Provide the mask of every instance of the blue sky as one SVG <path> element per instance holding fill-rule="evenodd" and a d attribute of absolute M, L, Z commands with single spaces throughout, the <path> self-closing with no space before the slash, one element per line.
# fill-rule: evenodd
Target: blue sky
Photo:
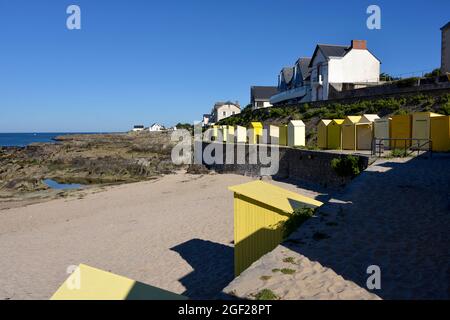
<path fill-rule="evenodd" d="M 228 100 L 239 101 L 244 107 L 249 101 L 250 85 L 276 85 L 278 71 L 284 66 L 293 64 L 298 57 L 311 55 L 317 43 L 349 44 L 351 39 L 366 39 L 370 50 L 382 61 L 382 70 L 395 75 L 424 70 L 430 70 L 440 65 L 440 27 L 450 20 L 450 0 L 416 1 L 412 0 L 378 1 L 351 0 L 347 1 L 259 0 L 170 0 L 160 1 L 138 0 L 34 0 L 0 0 L 0 132 L 103 131 L 126 131 L 134 124 L 160 122 L 167 125 L 200 120 L 203 113 L 209 112 L 215 101 Z M 380 5 L 382 12 L 382 30 L 368 30 L 366 26 L 366 8 L 371 4 Z M 69 31 L 66 27 L 66 9 L 71 3 L 81 6 L 82 29 Z"/>

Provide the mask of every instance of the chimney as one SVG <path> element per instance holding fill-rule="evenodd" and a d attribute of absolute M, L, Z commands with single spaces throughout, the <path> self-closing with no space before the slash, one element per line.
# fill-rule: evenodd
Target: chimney
<path fill-rule="evenodd" d="M 352 39 L 351 44 L 352 49 L 366 50 L 367 48 L 367 41 L 365 40 L 353 40 Z"/>

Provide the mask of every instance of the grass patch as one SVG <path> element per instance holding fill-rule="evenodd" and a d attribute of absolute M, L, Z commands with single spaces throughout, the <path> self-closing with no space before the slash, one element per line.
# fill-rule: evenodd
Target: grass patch
<path fill-rule="evenodd" d="M 272 270 L 273 273 L 280 272 L 281 270 L 277 268 L 273 269 Z"/>
<path fill-rule="evenodd" d="M 262 290 L 256 294 L 254 296 L 256 300 L 276 300 L 280 298 L 271 290 L 269 289 L 264 289 Z"/>
<path fill-rule="evenodd" d="M 260 279 L 260 280 L 265 281 L 266 281 L 272 278 L 272 276 L 268 276 L 264 275 L 265 276 L 261 276 Z"/>
<path fill-rule="evenodd" d="M 407 154 L 406 149 L 393 149 L 391 152 L 390 156 L 394 158 L 403 158 L 407 156 Z"/>
<path fill-rule="evenodd" d="M 296 270 L 287 268 L 284 268 L 280 270 L 281 272 L 281 273 L 289 275 L 293 274 L 297 271 Z"/>
<path fill-rule="evenodd" d="M 295 261 L 296 260 L 292 257 L 286 257 L 288 258 L 284 258 L 283 261 L 283 262 L 287 263 L 296 264 Z"/>

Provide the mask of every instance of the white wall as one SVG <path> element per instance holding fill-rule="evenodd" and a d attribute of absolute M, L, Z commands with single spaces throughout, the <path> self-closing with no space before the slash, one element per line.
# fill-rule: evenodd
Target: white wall
<path fill-rule="evenodd" d="M 328 83 L 344 83 L 367 82 L 378 82 L 380 73 L 380 62 L 367 50 L 352 49 L 351 51 L 346 54 L 343 58 L 331 58 L 328 64 Z"/>
<path fill-rule="evenodd" d="M 225 105 L 218 107 L 216 111 L 216 117 L 215 122 L 217 122 L 230 116 L 234 114 L 238 114 L 242 111 L 237 106 L 233 105 Z"/>

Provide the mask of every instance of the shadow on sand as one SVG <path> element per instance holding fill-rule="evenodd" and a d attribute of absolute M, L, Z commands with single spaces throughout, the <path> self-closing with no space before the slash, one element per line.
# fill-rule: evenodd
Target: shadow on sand
<path fill-rule="evenodd" d="M 354 282 L 362 288 L 366 288 L 367 274 L 367 266 L 378 265 L 381 269 L 381 290 L 370 291 L 384 299 L 450 299 L 450 155 L 438 155 L 431 159 L 415 158 L 405 163 L 389 161 L 378 164 L 378 170 L 366 170 L 359 176 L 339 195 L 320 209 L 319 219 L 309 224 L 309 234 L 300 229 L 292 235 L 292 241 L 284 242 L 284 246 L 305 256 L 311 260 L 331 269 L 346 279 Z"/>
<path fill-rule="evenodd" d="M 193 239 L 176 246 L 170 249 L 179 254 L 185 260 L 189 263 L 194 270 L 184 277 L 179 280 L 186 290 L 183 294 L 191 299 L 213 299 L 220 295 L 222 289 L 228 285 L 234 278 L 234 252 L 232 247 L 200 239 Z"/>

